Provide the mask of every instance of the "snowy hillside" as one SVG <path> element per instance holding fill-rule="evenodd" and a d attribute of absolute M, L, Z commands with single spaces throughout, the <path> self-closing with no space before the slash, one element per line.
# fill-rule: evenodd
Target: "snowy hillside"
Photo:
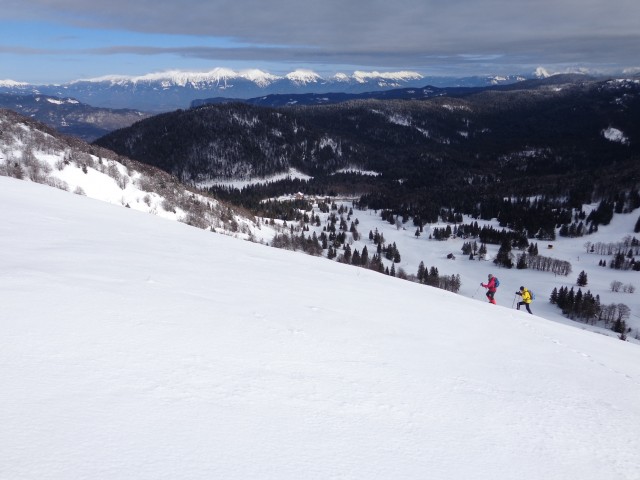
<path fill-rule="evenodd" d="M 317 206 L 307 214 L 319 216 L 320 222 L 305 224 L 276 222 L 272 226 L 270 219 L 256 219 L 249 214 L 188 190 L 174 178 L 160 171 L 82 142 L 73 143 L 50 132 L 39 130 L 43 126 L 6 111 L 0 113 L 0 174 L 31 180 L 106 202 L 144 212 L 246 240 L 271 244 L 275 234 L 284 231 L 300 235 L 304 225 L 306 237 L 319 236 L 328 228 L 329 213 L 321 213 Z M 386 245 L 395 244 L 402 258 L 397 264 L 382 257 L 384 267 L 415 276 L 422 261 L 427 269 L 435 267 L 442 276 L 460 275 L 461 282 L 460 295 L 486 302 L 480 283 L 491 273 L 501 278 L 501 286 L 496 298 L 499 305 L 513 308 L 519 298 L 514 294 L 522 284 L 537 294 L 532 310 L 542 317 L 616 337 L 609 325 L 599 322 L 594 325 L 568 320 L 557 306 L 549 303 L 551 292 L 562 287 L 578 289 L 576 282 L 579 273 L 585 271 L 589 282 L 580 290 L 600 296 L 602 305 L 625 305 L 631 312 L 625 320 L 629 329 L 627 341 L 640 343 L 640 293 L 636 292 L 638 285 L 638 271 L 616 270 L 598 265 L 604 259 L 609 263 L 611 256 L 587 252 L 585 244 L 616 244 L 632 236 L 638 213 L 615 215 L 610 225 L 600 227 L 598 233 L 576 238 L 558 237 L 557 241 L 540 243 L 540 255 L 570 264 L 573 272 L 566 276 L 541 271 L 497 268 L 492 262 L 498 250 L 497 245 L 489 245 L 486 260 L 469 260 L 461 251 L 466 239 L 458 238 L 439 241 L 428 238 L 436 228 L 445 228 L 447 224 L 430 224 L 418 238 L 411 221 L 398 225 L 383 221 L 378 212 L 354 209 L 352 215 L 340 215 L 349 224 L 355 222 L 359 233 L 357 241 L 350 232 L 345 240 L 352 252 L 363 252 L 365 246 L 372 255 L 376 247 L 369 238 L 369 232 L 377 231 L 384 236 Z M 631 292 L 613 292 L 611 286 L 614 282 L 633 288 Z M 353 199 L 331 199 L 349 210 L 353 204 Z M 293 170 L 288 175 L 292 178 L 300 178 L 301 174 Z M 494 220 L 480 223 L 498 227 Z M 469 223 L 476 220 L 468 218 L 463 221 Z M 585 206 L 587 211 L 595 206 Z"/>
<path fill-rule="evenodd" d="M 640 468 L 640 349 L 637 345 L 552 322 L 539 317 L 353 267 L 235 239 L 35 183 L 0 176 L 0 291 L 3 297 L 0 318 L 0 479 L 130 478 L 323 479 L 333 478 L 372 479 L 637 479 Z"/>
<path fill-rule="evenodd" d="M 520 286 L 525 286 L 537 295 L 531 307 L 534 313 L 548 319 L 615 337 L 617 334 L 599 324 L 594 326 L 565 318 L 558 307 L 549 303 L 552 291 L 562 287 L 591 293 L 600 297 L 602 305 L 621 304 L 628 306 L 631 312 L 626 324 L 632 329 L 626 340 L 640 343 L 640 292 L 613 292 L 611 286 L 614 281 L 637 289 L 640 285 L 640 277 L 637 271 L 627 270 L 618 270 L 598 265 L 603 260 L 609 264 L 611 256 L 587 252 L 587 245 L 598 244 L 617 244 L 630 237 L 640 239 L 640 235 L 633 232 L 640 212 L 614 215 L 612 222 L 608 225 L 599 227 L 598 232 L 580 237 L 570 238 L 558 236 L 555 241 L 530 241 L 538 245 L 540 255 L 555 260 L 569 262 L 573 271 L 567 276 L 532 269 L 502 268 L 492 263 L 499 249 L 498 245 L 487 245 L 488 252 L 485 260 L 471 259 L 462 253 L 463 244 L 474 240 L 453 237 L 443 241 L 428 238 L 435 229 L 446 229 L 447 223 L 427 224 L 423 233 L 416 238 L 416 228 L 411 221 L 401 225 L 394 225 L 382 220 L 378 212 L 354 209 L 349 222 L 358 222 L 357 230 L 360 236 L 358 241 L 348 240 L 351 250 L 362 252 L 365 247 L 371 252 L 375 252 L 375 246 L 369 239 L 369 232 L 376 230 L 383 235 L 387 244 L 396 244 L 402 260 L 394 265 L 396 271 L 402 269 L 409 275 L 415 275 L 421 261 L 427 268 L 436 267 L 441 275 L 460 275 L 461 281 L 460 295 L 484 302 L 486 290 L 479 285 L 486 281 L 489 273 L 499 277 L 501 285 L 496 296 L 497 304 L 513 309 L 521 298 L 514 295 Z M 577 286 L 577 277 L 583 270 L 587 276 L 588 284 L 582 287 Z M 480 224 L 500 229 L 497 221 L 480 221 Z M 310 226 L 309 236 L 315 231 L 319 236 L 322 228 Z M 469 224 L 477 220 L 466 216 L 463 223 Z M 584 209 L 588 212 L 597 205 L 585 205 Z M 515 258 L 522 252 L 515 249 L 511 252 Z M 383 259 L 387 268 L 391 268 L 392 262 Z M 345 201 L 344 205 L 352 204 Z"/>
<path fill-rule="evenodd" d="M 36 182 L 132 209 L 150 213 L 169 219 L 179 221 L 217 232 L 257 241 L 272 237 L 274 233 L 269 227 L 257 225 L 251 216 L 188 189 L 174 178 L 162 171 L 117 155 L 113 152 L 67 137 L 61 136 L 45 126 L 8 110 L 0 110 L 0 174 Z"/>

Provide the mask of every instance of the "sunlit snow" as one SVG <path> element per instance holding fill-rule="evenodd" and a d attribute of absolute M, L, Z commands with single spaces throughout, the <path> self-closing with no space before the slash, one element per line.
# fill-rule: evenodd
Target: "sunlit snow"
<path fill-rule="evenodd" d="M 510 479 L 634 479 L 640 470 L 640 346 L 585 331 L 511 309 L 329 261 L 218 235 L 140 212 L 33 183 L 0 176 L 0 287 L 2 302 L 0 320 L 0 478 L 13 479 L 213 479 Z M 513 281 L 504 276 L 503 302 Z"/>
<path fill-rule="evenodd" d="M 628 144 L 629 142 L 628 138 L 624 134 L 621 130 L 611 127 L 607 128 L 602 133 L 605 138 L 610 141 L 624 144 Z"/>

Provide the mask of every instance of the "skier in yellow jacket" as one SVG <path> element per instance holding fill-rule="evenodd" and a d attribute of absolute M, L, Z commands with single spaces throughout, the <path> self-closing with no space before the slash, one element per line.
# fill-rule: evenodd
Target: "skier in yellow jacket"
<path fill-rule="evenodd" d="M 516 295 L 520 295 L 522 297 L 522 301 L 517 303 L 517 309 L 520 310 L 521 305 L 525 305 L 526 309 L 527 309 L 528 313 L 532 314 L 530 307 L 532 300 L 530 292 L 523 286 L 521 286 L 519 291 L 514 293 L 516 293 Z"/>

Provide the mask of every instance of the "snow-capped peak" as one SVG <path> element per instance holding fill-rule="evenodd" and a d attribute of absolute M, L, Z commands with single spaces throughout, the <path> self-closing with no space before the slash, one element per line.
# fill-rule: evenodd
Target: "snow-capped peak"
<path fill-rule="evenodd" d="M 343 73 L 337 73 L 333 76 L 333 80 L 337 82 L 347 82 L 351 79 L 350 78 L 347 74 Z"/>
<path fill-rule="evenodd" d="M 17 87 L 26 86 L 29 84 L 22 82 L 18 82 L 8 79 L 4 80 L 0 80 L 0 87 Z"/>
<path fill-rule="evenodd" d="M 95 82 L 109 82 L 114 84 L 123 83 L 161 82 L 167 84 L 180 86 L 184 86 L 190 83 L 195 84 L 211 82 L 224 82 L 232 79 L 241 78 L 245 78 L 260 84 L 267 84 L 272 80 L 279 78 L 259 70 L 249 70 L 238 72 L 231 69 L 219 67 L 206 72 L 188 72 L 175 70 L 151 73 L 140 76 L 123 76 L 113 75 L 81 80 L 78 81 Z"/>
<path fill-rule="evenodd" d="M 540 66 L 536 69 L 534 74 L 537 78 L 541 78 L 541 79 L 550 77 L 551 75 L 545 68 Z"/>
<path fill-rule="evenodd" d="M 316 73 L 310 70 L 304 69 L 298 69 L 284 76 L 291 82 L 298 84 L 316 83 L 322 80 L 322 77 Z"/>
<path fill-rule="evenodd" d="M 416 72 L 409 71 L 387 72 L 381 72 L 375 71 L 369 72 L 359 71 L 355 71 L 352 77 L 354 80 L 360 83 L 365 83 L 370 80 L 375 79 L 380 79 L 394 81 L 421 80 L 423 76 Z"/>
<path fill-rule="evenodd" d="M 265 87 L 278 80 L 283 78 L 258 69 L 247 69 L 249 70 L 244 70 L 239 73 L 239 76 L 255 83 L 261 87 Z"/>
<path fill-rule="evenodd" d="M 203 72 L 191 72 L 175 70 L 151 73 L 139 76 L 110 75 L 99 77 L 77 80 L 70 83 L 86 82 L 99 83 L 104 82 L 116 85 L 159 82 L 166 86 L 185 86 L 189 84 L 194 85 L 212 83 L 225 83 L 234 79 L 243 79 L 254 83 L 260 87 L 267 87 L 276 81 L 285 79 L 299 86 L 323 82 L 324 78 L 316 72 L 306 69 L 297 69 L 283 76 L 274 75 L 259 69 L 249 69 L 237 71 L 227 68 L 218 67 L 209 71 Z M 372 81 L 378 80 L 386 82 L 397 82 L 417 80 L 424 78 L 420 73 L 409 71 L 387 72 L 370 71 L 372 72 L 356 71 L 351 75 L 336 72 L 328 81 L 343 82 L 353 81 L 362 84 Z"/>
<path fill-rule="evenodd" d="M 238 77 L 238 73 L 233 70 L 225 68 L 217 68 L 207 72 L 189 72 L 175 71 L 164 73 L 141 76 L 141 80 L 160 81 L 164 81 L 170 84 L 181 86 L 191 83 L 193 84 L 211 82 L 221 82 Z"/>

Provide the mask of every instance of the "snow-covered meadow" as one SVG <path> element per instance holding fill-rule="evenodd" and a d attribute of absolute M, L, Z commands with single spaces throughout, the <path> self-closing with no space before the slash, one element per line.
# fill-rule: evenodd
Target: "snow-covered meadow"
<path fill-rule="evenodd" d="M 208 232 L 184 224 L 33 183 L 0 176 L 0 288 L 2 303 L 0 326 L 0 479 L 128 478 L 417 479 L 431 478 L 614 479 L 640 478 L 640 348 L 634 344 L 498 306 L 361 269 Z M 516 272 L 499 272 L 505 285 L 520 283 Z M 474 286 L 462 286 L 469 295 Z"/>
<path fill-rule="evenodd" d="M 486 283 L 489 272 L 498 277 L 501 283 L 496 299 L 499 305 L 506 308 L 514 308 L 520 298 L 514 294 L 522 285 L 536 293 L 536 299 L 531 307 L 535 314 L 559 322 L 609 335 L 617 335 L 609 330 L 591 326 L 563 317 L 559 308 L 548 301 L 554 288 L 566 287 L 600 296 L 602 305 L 623 303 L 631 309 L 631 315 L 627 322 L 632 329 L 629 341 L 638 341 L 633 337 L 640 334 L 640 293 L 612 292 L 611 283 L 615 281 L 638 288 L 640 284 L 640 274 L 636 271 L 623 271 L 600 266 L 601 259 L 609 262 L 611 256 L 588 253 L 587 243 L 618 243 L 629 237 L 640 238 L 639 234 L 634 233 L 634 226 L 640 215 L 640 211 L 615 215 L 609 225 L 601 226 L 595 234 L 572 238 L 558 236 L 554 241 L 532 241 L 538 245 L 540 255 L 569 262 L 573 271 L 566 276 L 529 269 L 507 269 L 496 266 L 493 261 L 498 250 L 498 245 L 487 245 L 488 253 L 485 260 L 471 260 L 461 252 L 463 244 L 474 239 L 452 238 L 442 241 L 430 239 L 429 235 L 436 228 L 446 228 L 446 223 L 425 225 L 424 232 L 417 238 L 415 234 L 417 227 L 410 221 L 400 226 L 382 220 L 379 212 L 354 209 L 349 223 L 358 219 L 358 231 L 363 239 L 351 243 L 351 249 L 361 251 L 365 245 L 370 253 L 376 250 L 369 238 L 369 232 L 377 230 L 382 233 L 388 244 L 395 243 L 401 255 L 401 262 L 395 265 L 396 270 L 402 268 L 407 274 L 416 274 L 421 260 L 427 268 L 435 266 L 441 275 L 460 275 L 462 284 L 459 295 L 487 302 L 485 296 L 486 290 L 480 286 L 481 281 Z M 584 287 L 577 286 L 577 277 L 582 270 L 587 274 L 588 282 Z M 479 221 L 480 226 L 486 225 L 501 229 L 496 221 Z M 463 223 L 474 223 L 476 219 L 465 217 Z M 585 205 L 583 209 L 587 212 L 598 205 Z M 513 249 L 514 258 L 522 252 Z M 342 201 L 342 205 L 352 205 L 350 201 Z M 448 259 L 450 253 L 456 259 Z"/>

